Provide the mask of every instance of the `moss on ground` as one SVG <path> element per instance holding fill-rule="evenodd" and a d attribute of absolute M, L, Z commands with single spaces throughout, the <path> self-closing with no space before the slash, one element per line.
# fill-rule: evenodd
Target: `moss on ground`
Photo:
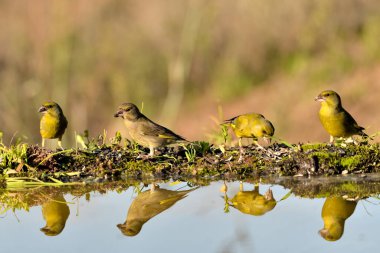
<path fill-rule="evenodd" d="M 46 181 L 57 179 L 63 182 L 116 180 L 121 179 L 162 179 L 187 180 L 194 178 L 238 180 L 246 178 L 272 176 L 308 176 L 369 173 L 380 171 L 380 163 L 379 144 L 360 143 L 356 144 L 311 144 L 285 145 L 276 143 L 262 150 L 256 146 L 249 146 L 245 148 L 244 160 L 241 164 L 238 160 L 240 154 L 237 148 L 216 147 L 204 142 L 184 147 L 170 148 L 164 148 L 159 151 L 156 157 L 149 159 L 141 159 L 138 155 L 147 151 L 133 144 L 120 145 L 116 144 L 108 145 L 103 144 L 97 145 L 93 144 L 84 149 L 73 149 L 55 152 L 32 145 L 21 144 L 7 148 L 3 146 L 0 150 L 0 171 L 4 178 L 17 177 L 31 177 Z"/>

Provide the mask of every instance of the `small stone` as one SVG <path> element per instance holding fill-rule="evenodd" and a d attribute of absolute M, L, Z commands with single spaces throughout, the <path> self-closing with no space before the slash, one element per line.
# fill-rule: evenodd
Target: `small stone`
<path fill-rule="evenodd" d="M 348 170 L 343 170 L 341 174 L 344 175 L 348 174 Z"/>

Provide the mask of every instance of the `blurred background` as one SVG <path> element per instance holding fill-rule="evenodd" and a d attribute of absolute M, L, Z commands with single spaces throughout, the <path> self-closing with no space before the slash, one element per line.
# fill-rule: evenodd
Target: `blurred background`
<path fill-rule="evenodd" d="M 112 117 L 121 102 L 135 102 L 152 119 L 190 140 L 214 141 L 219 121 L 242 113 L 255 112 L 264 114 L 276 126 L 276 136 L 290 142 L 328 141 L 329 137 L 320 124 L 317 114 L 320 105 L 313 99 L 323 89 L 335 89 L 342 97 L 344 106 L 371 135 L 380 129 L 380 111 L 378 104 L 380 93 L 380 2 L 376 0 L 266 0 L 152 0 L 148 1 L 130 0 L 0 0 L 0 130 L 4 132 L 4 140 L 7 145 L 14 135 L 26 136 L 29 143 L 40 143 L 38 109 L 44 101 L 53 100 L 60 104 L 69 122 L 69 127 L 63 139 L 64 146 L 72 146 L 75 142 L 74 134 L 88 129 L 92 137 L 106 130 L 110 138 L 119 129 L 124 136 L 125 130 L 121 120 Z"/>

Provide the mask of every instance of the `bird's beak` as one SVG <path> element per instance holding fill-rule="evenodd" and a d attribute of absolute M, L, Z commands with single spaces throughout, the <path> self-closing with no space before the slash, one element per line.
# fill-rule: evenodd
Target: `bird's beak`
<path fill-rule="evenodd" d="M 125 229 L 126 228 L 126 224 L 124 223 L 122 224 L 117 224 L 117 227 L 121 230 Z"/>
<path fill-rule="evenodd" d="M 42 106 L 41 106 L 38 111 L 38 112 L 42 113 L 40 112 L 44 112 L 47 111 L 46 107 Z"/>
<path fill-rule="evenodd" d="M 326 238 L 329 233 L 327 229 L 324 228 L 324 229 L 319 230 L 318 233 L 319 233 L 321 237 Z"/>
<path fill-rule="evenodd" d="M 114 115 L 114 117 L 119 117 L 124 113 L 122 112 L 124 111 L 121 110 L 117 111 Z"/>
<path fill-rule="evenodd" d="M 325 101 L 325 100 L 321 95 L 317 95 L 319 96 L 315 97 L 315 101 L 319 101 L 320 102 Z"/>
<path fill-rule="evenodd" d="M 42 228 L 39 230 L 45 234 L 45 235 L 50 236 L 57 236 L 55 235 L 60 234 L 56 232 L 51 230 L 49 227 L 46 226 Z"/>

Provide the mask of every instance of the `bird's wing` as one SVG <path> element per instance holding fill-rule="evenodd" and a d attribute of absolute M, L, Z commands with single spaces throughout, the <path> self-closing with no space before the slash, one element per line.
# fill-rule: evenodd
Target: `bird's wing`
<path fill-rule="evenodd" d="M 62 117 L 62 128 L 65 130 L 67 128 L 68 124 L 68 122 L 65 116 L 63 115 L 62 114 L 63 119 Z"/>
<path fill-rule="evenodd" d="M 365 128 L 358 125 L 354 118 L 346 111 L 344 109 L 345 117 L 346 124 L 351 126 L 357 130 L 358 132 L 359 133 L 365 136 L 367 136 L 367 134 L 366 134 L 362 131 L 366 129 Z"/>
<path fill-rule="evenodd" d="M 144 119 L 146 120 L 142 120 L 140 126 L 140 133 L 143 135 L 148 136 L 152 136 L 161 138 L 166 139 L 185 140 L 184 138 L 176 134 L 170 130 L 160 125 L 155 123 L 147 118 Z"/>
<path fill-rule="evenodd" d="M 264 124 L 263 122 L 264 128 L 264 135 L 273 136 L 273 135 L 275 131 L 275 129 L 272 123 L 268 120 L 264 119 Z"/>

